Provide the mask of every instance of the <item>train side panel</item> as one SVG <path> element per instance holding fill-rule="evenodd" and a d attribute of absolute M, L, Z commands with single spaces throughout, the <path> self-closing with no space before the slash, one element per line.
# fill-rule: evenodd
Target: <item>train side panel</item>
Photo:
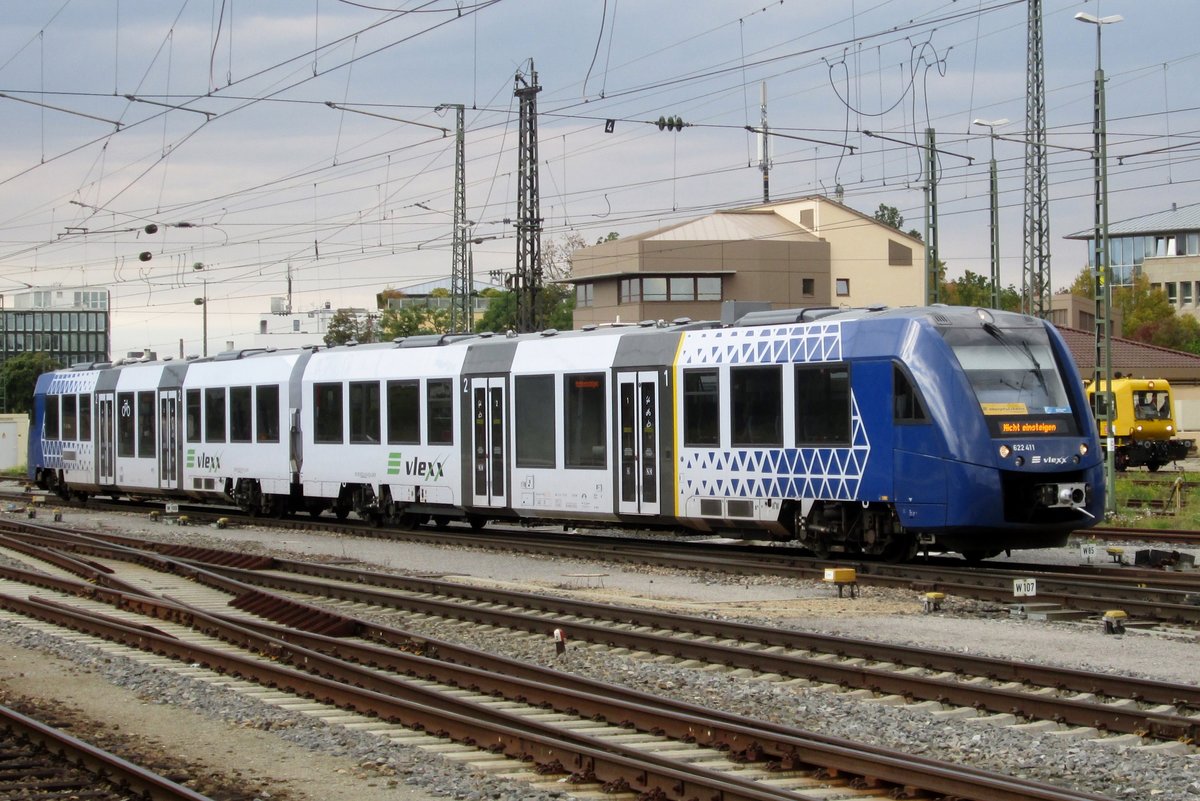
<path fill-rule="evenodd" d="M 431 341 L 428 346 L 372 345 L 336 348 L 314 354 L 304 370 L 301 392 L 304 404 L 301 419 L 303 459 L 300 478 L 311 512 L 330 507 L 342 516 L 352 509 L 368 519 L 394 520 L 404 516 L 458 516 L 462 515 L 462 457 L 456 422 L 462 415 L 461 372 L 466 350 L 462 343 L 440 344 Z"/>
<path fill-rule="evenodd" d="M 209 359 L 192 363 L 182 387 L 179 442 L 181 468 L 180 491 L 193 499 L 232 500 L 248 511 L 274 515 L 287 510 L 294 480 L 295 455 L 292 431 L 294 375 L 310 352 L 292 350 L 279 352 L 228 352 Z"/>

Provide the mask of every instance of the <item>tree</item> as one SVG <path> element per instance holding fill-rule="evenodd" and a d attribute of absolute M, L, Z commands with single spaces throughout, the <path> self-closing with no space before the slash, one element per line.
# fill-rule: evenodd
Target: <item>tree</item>
<path fill-rule="evenodd" d="M 551 240 L 544 244 L 541 253 L 541 262 L 543 279 L 547 281 L 559 280 L 569 277 L 572 270 L 572 258 L 576 250 L 586 246 L 586 242 L 580 233 L 573 231 L 568 233 L 560 240 Z"/>
<path fill-rule="evenodd" d="M 890 226 L 900 231 L 904 222 L 904 218 L 896 207 L 881 203 L 874 214 L 874 220 Z"/>
<path fill-rule="evenodd" d="M 942 300 L 950 305 L 970 306 L 986 308 L 990 308 L 992 303 L 991 278 L 966 269 L 962 277 L 946 283 L 942 285 Z M 1000 308 L 1007 310 L 1018 310 L 1020 306 L 1020 295 L 1014 286 L 1001 287 L 1000 296 Z"/>
<path fill-rule="evenodd" d="M 905 220 L 897 208 L 881 203 L 874 215 L 875 220 L 901 231 Z M 911 229 L 906 233 L 919 241 L 923 239 L 922 234 L 915 229 Z"/>
<path fill-rule="evenodd" d="M 573 328 L 573 314 L 575 303 L 574 290 L 567 284 L 549 284 L 542 287 L 537 296 L 538 318 L 545 321 L 543 327 L 561 330 L 569 330 Z M 517 330 L 517 306 L 515 293 L 510 291 L 504 292 L 496 291 L 496 295 L 492 297 L 488 309 L 475 325 L 475 330 L 501 333 L 510 330 Z"/>
<path fill-rule="evenodd" d="M 44 352 L 19 353 L 7 359 L 0 368 L 0 381 L 3 385 L 6 399 L 6 411 L 10 413 L 30 413 L 33 407 L 33 397 L 37 379 L 43 373 L 58 369 L 63 366 Z"/>
<path fill-rule="evenodd" d="M 362 343 L 377 341 L 374 321 L 368 317 L 364 317 L 354 310 L 343 308 L 337 310 L 330 319 L 324 339 L 327 346 L 343 345 L 350 341 Z"/>
<path fill-rule="evenodd" d="M 385 340 L 420 335 L 449 333 L 450 317 L 448 308 L 433 308 L 420 304 L 402 306 L 398 308 L 390 308 L 384 311 L 380 323 L 381 340 Z"/>

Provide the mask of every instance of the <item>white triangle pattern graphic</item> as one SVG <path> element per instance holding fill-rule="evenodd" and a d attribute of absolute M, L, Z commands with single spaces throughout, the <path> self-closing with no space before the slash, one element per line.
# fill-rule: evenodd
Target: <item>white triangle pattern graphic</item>
<path fill-rule="evenodd" d="M 842 447 L 819 447 L 685 451 L 681 473 L 683 496 L 708 497 L 856 500 L 870 452 L 870 444 L 853 391 L 851 397 L 851 445 Z"/>
<path fill-rule="evenodd" d="M 810 324 L 754 328 L 687 332 L 680 355 L 680 364 L 684 366 L 827 362 L 841 360 L 842 331 L 840 322 L 819 322 Z"/>

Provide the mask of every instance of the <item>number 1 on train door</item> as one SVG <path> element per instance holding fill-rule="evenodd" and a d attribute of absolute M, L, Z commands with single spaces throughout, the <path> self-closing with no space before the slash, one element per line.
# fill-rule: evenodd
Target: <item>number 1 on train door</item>
<path fill-rule="evenodd" d="M 618 373 L 618 478 L 619 484 L 618 513 L 656 515 L 660 512 L 659 494 L 658 389 L 658 374 L 652 371 Z"/>

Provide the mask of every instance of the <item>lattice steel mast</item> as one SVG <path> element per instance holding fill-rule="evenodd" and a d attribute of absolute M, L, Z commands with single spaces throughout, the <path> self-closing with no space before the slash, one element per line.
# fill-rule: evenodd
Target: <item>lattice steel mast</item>
<path fill-rule="evenodd" d="M 540 88 L 531 58 L 528 80 L 519 71 L 515 77 L 514 95 L 519 99 L 519 149 L 516 269 L 513 288 L 517 298 L 517 323 L 519 332 L 537 331 L 541 324 L 537 303 L 542 283 L 542 272 L 540 258 L 540 243 L 541 225 L 538 174 L 538 148 L 536 96 Z"/>
<path fill-rule="evenodd" d="M 1033 316 L 1047 317 L 1050 310 L 1051 277 L 1050 256 L 1048 156 L 1046 142 L 1046 117 L 1041 0 L 1028 0 L 1028 27 L 1025 156 L 1024 252 L 1022 290 L 1022 309 Z"/>
<path fill-rule="evenodd" d="M 464 104 L 443 104 L 443 108 L 454 108 L 456 112 L 455 168 L 454 183 L 451 288 L 450 331 L 472 331 L 472 300 L 473 276 L 467 255 L 468 225 L 466 214 Z"/>

